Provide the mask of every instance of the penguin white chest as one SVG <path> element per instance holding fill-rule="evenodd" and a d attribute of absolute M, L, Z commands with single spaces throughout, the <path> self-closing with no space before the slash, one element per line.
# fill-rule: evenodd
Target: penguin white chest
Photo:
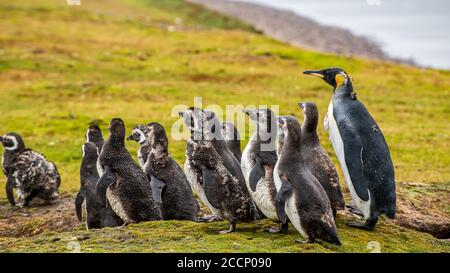
<path fill-rule="evenodd" d="M 99 176 L 100 178 L 103 174 L 103 169 L 100 163 L 100 161 L 98 158 L 96 162 L 96 168 Z"/>
<path fill-rule="evenodd" d="M 369 200 L 367 201 L 362 200 L 357 194 L 350 176 L 345 159 L 345 154 L 343 140 L 341 136 L 334 116 L 333 107 L 333 103 L 334 102 L 330 101 L 328 112 L 324 121 L 324 127 L 328 132 L 331 143 L 340 163 L 347 186 L 351 194 L 353 203 L 363 214 L 365 219 L 369 218 L 370 214 L 370 202 L 371 200 L 369 191 Z"/>
<path fill-rule="evenodd" d="M 256 205 L 266 217 L 272 220 L 278 220 L 278 218 L 275 205 L 271 195 L 271 188 L 274 186 L 269 183 L 275 183 L 270 179 L 262 177 L 258 182 L 255 191 L 252 190 L 250 186 L 250 174 L 253 167 L 250 161 L 249 153 L 250 149 L 249 147 L 250 143 L 245 147 L 242 155 L 241 164 L 241 168 L 246 182 L 247 188 L 253 201 L 254 201 Z"/>
<path fill-rule="evenodd" d="M 286 201 L 285 206 L 285 210 L 287 217 L 288 217 L 292 224 L 296 229 L 304 238 L 308 239 L 309 237 L 303 228 L 301 224 L 300 216 L 298 210 L 297 205 L 297 201 L 295 195 L 296 194 L 291 194 L 291 195 Z M 279 189 L 280 190 L 282 183 L 278 173 L 278 163 L 277 163 L 274 170 L 274 182 L 278 193 Z"/>
<path fill-rule="evenodd" d="M 147 158 L 145 158 L 143 152 L 142 153 L 142 148 L 140 148 L 137 153 L 139 163 L 142 169 L 144 169 L 144 168 Z"/>
<path fill-rule="evenodd" d="M 202 185 L 198 182 L 197 174 L 195 172 L 192 168 L 188 160 L 186 160 L 184 166 L 184 170 L 188 181 L 194 194 L 195 195 L 199 198 L 202 203 L 210 209 L 212 213 L 216 216 L 222 217 L 222 215 L 220 211 L 212 206 L 208 200 L 205 192 Z"/>

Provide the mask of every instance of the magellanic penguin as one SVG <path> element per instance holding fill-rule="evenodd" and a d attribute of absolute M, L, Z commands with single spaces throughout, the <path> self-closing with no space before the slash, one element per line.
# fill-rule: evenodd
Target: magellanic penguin
<path fill-rule="evenodd" d="M 96 229 L 98 228 L 120 226 L 124 223 L 115 213 L 107 202 L 106 206 L 97 200 L 96 187 L 99 177 L 96 166 L 96 164 L 98 157 L 98 146 L 91 142 L 86 142 L 82 147 L 83 157 L 80 169 L 80 189 L 75 200 L 76 215 L 79 221 L 82 222 L 82 205 L 86 200 L 86 225 L 88 229 Z"/>
<path fill-rule="evenodd" d="M 278 220 L 275 203 L 276 193 L 276 189 L 273 178 L 273 172 L 277 159 L 276 146 L 277 126 L 276 115 L 269 109 L 262 108 L 253 110 L 247 109 L 243 110 L 257 126 L 257 130 L 251 137 L 243 152 L 241 163 L 241 167 L 245 178 L 248 190 L 254 202 L 260 211 L 268 218 L 272 220 Z"/>
<path fill-rule="evenodd" d="M 16 203 L 13 192 L 14 188 L 17 196 L 24 207 L 28 206 L 30 201 L 34 198 L 37 197 L 48 202 L 57 199 L 59 195 L 58 191 L 61 181 L 59 173 L 54 163 L 46 159 L 45 156 L 31 149 L 27 149 L 21 136 L 15 133 L 9 133 L 0 137 L 0 141 L 5 149 L 2 160 L 2 171 L 7 178 L 6 193 L 8 200 L 13 207 Z"/>
<path fill-rule="evenodd" d="M 102 173 L 96 187 L 97 196 L 103 205 L 108 200 L 113 210 L 124 222 L 124 226 L 130 223 L 134 223 L 143 221 L 160 220 L 161 216 L 159 211 L 153 199 L 151 187 L 147 177 L 143 171 L 132 158 L 125 146 L 126 131 L 124 122 L 120 118 L 115 118 L 111 120 L 109 128 L 110 136 L 103 146 L 102 150 L 99 156 L 98 160 Z"/>
<path fill-rule="evenodd" d="M 241 149 L 241 142 L 239 133 L 237 129 L 232 122 L 223 122 L 222 124 L 221 131 L 222 129 L 222 134 L 228 147 L 232 152 L 238 161 L 239 162 L 241 162 L 241 158 L 242 154 Z"/>
<path fill-rule="evenodd" d="M 142 125 L 140 124 L 135 127 L 132 131 L 131 135 L 127 137 L 127 140 L 133 140 L 137 142 L 140 146 L 137 153 L 139 162 L 142 168 L 143 168 L 145 164 L 151 149 L 151 145 L 150 144 L 147 140 L 148 140 L 148 133 L 149 131 L 147 126 L 146 125 Z"/>
<path fill-rule="evenodd" d="M 164 127 L 156 122 L 153 122 L 146 125 L 147 129 L 148 141 L 150 149 L 147 159 L 144 166 L 144 171 L 150 180 L 154 199 L 157 204 L 160 208 L 163 220 L 186 220 L 197 221 L 197 216 L 199 208 L 198 204 L 193 196 L 192 191 L 185 175 L 181 168 L 169 154 L 168 147 L 168 139 Z"/>
<path fill-rule="evenodd" d="M 91 142 L 95 144 L 96 145 L 99 152 L 99 154 L 101 150 L 104 143 L 104 140 L 102 132 L 98 125 L 90 125 L 87 130 L 86 135 L 86 142 Z"/>
<path fill-rule="evenodd" d="M 304 116 L 304 120 L 302 124 L 302 154 L 304 162 L 309 168 L 320 183 L 327 194 L 330 200 L 333 211 L 333 215 L 335 216 L 337 210 L 342 210 L 345 208 L 345 204 L 339 183 L 339 177 L 335 167 L 326 151 L 321 146 L 317 132 L 318 116 L 319 116 L 317 106 L 311 102 L 300 102 L 299 106 L 302 110 Z"/>
<path fill-rule="evenodd" d="M 193 107 L 192 107 L 178 114 L 183 118 L 185 124 L 191 131 L 191 136 L 190 140 L 197 141 L 201 140 L 210 141 L 217 152 L 220 156 L 224 166 L 231 175 L 236 178 L 245 196 L 250 198 L 240 164 L 225 142 L 220 129 L 221 125 L 214 112 Z M 221 218 L 219 211 L 209 204 L 204 192 L 201 172 L 194 166 L 193 166 L 188 154 L 186 154 L 187 159 L 184 168 L 187 178 L 193 191 L 206 206 L 212 210 L 214 217 L 210 220 L 216 220 Z M 186 143 L 189 145 L 190 141 Z"/>
<path fill-rule="evenodd" d="M 274 179 L 277 190 L 276 202 L 278 216 L 281 223 L 286 224 L 287 220 L 286 215 L 294 226 L 300 233 L 303 237 L 308 238 L 306 242 L 311 243 L 318 239 L 334 244 L 340 245 L 340 241 L 338 237 L 329 198 L 319 182 L 311 172 L 304 162 L 302 155 L 301 132 L 301 126 L 293 116 L 284 116 L 278 118 L 280 129 L 284 131 L 285 137 L 285 141 L 282 147 L 281 153 L 276 165 L 274 173 Z"/>
<path fill-rule="evenodd" d="M 211 141 L 205 140 L 188 140 L 187 153 L 191 161 L 191 164 L 200 170 L 202 177 L 202 186 L 208 202 L 214 209 L 219 211 L 220 216 L 229 221 L 230 225 L 229 230 L 220 231 L 219 234 L 234 232 L 238 221 L 248 222 L 253 221 L 258 213 L 253 203 L 249 197 L 245 195 L 238 181 L 226 168 L 221 157 L 215 149 Z"/>
<path fill-rule="evenodd" d="M 325 127 L 329 134 L 334 149 L 339 161 L 348 187 L 352 196 L 353 205 L 364 215 L 365 223 L 349 222 L 350 226 L 373 231 L 380 215 L 384 213 L 391 219 L 395 218 L 396 206 L 396 195 L 394 170 L 388 146 L 381 130 L 364 105 L 357 99 L 353 89 L 352 80 L 345 71 L 339 68 L 330 68 L 317 71 L 307 71 L 303 73 L 321 78 L 333 87 L 334 94 L 328 108 L 328 112 L 324 122 Z"/>

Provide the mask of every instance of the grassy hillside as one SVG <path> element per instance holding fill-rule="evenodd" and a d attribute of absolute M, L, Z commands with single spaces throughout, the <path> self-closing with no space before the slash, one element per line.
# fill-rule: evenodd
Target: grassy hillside
<path fill-rule="evenodd" d="M 450 122 L 450 72 L 417 68 L 361 59 L 325 54 L 294 48 L 272 40 L 253 31 L 251 27 L 177 0 L 98 0 L 82 1 L 82 6 L 69 6 L 63 1 L 42 1 L 20 0 L 15 1 L 0 1 L 0 134 L 12 131 L 22 134 L 27 145 L 45 154 L 57 164 L 63 178 L 61 191 L 73 195 L 79 187 L 79 168 L 85 129 L 91 121 L 100 122 L 105 132 L 109 120 L 114 117 L 124 118 L 129 133 L 135 124 L 157 120 L 169 130 L 178 117 L 170 114 L 174 105 L 193 105 L 195 96 L 202 96 L 204 106 L 215 104 L 224 107 L 228 104 L 253 105 L 279 105 L 281 114 L 292 114 L 303 119 L 296 104 L 299 100 L 316 102 L 323 118 L 332 94 L 330 88 L 319 80 L 300 75 L 302 70 L 339 66 L 347 70 L 353 78 L 358 97 L 365 103 L 383 130 L 391 149 L 398 182 L 424 184 L 422 192 L 399 187 L 405 199 L 414 204 L 424 204 L 450 218 Z M 367 251 L 366 244 L 370 241 L 379 241 L 385 251 L 450 251 L 448 242 L 436 240 L 430 235 L 408 230 L 383 220 L 375 232 L 369 233 L 346 228 L 343 223 L 347 216 L 340 215 L 339 232 L 344 245 L 338 249 L 323 245 L 301 246 L 291 242 L 300 235 L 293 231 L 287 236 L 271 236 L 261 231 L 269 222 L 240 226 L 244 231 L 229 235 L 214 235 L 213 230 L 224 227 L 226 223 L 202 224 L 171 222 L 144 223 L 121 230 L 108 230 L 86 233 L 80 225 L 77 231 L 55 234 L 51 232 L 28 238 L 0 237 L 0 251 L 65 251 L 66 242 L 80 235 L 87 251 L 235 251 Z M 185 142 L 171 140 L 170 151 L 178 162 L 183 163 Z M 337 162 L 324 129 L 319 125 L 321 143 Z M 0 190 L 0 204 L 6 207 L 5 192 Z M 136 143 L 126 143 L 133 155 L 137 148 Z M 440 189 L 428 196 L 427 185 Z M 0 185 L 5 185 L 5 177 L 0 177 Z"/>

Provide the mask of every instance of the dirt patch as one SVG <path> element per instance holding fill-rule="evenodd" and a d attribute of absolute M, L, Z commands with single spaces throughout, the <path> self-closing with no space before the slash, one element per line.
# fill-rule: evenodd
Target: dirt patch
<path fill-rule="evenodd" d="M 400 191 L 398 194 L 396 223 L 402 226 L 431 234 L 435 237 L 441 239 L 446 239 L 450 238 L 450 217 L 447 212 L 450 207 L 450 190 L 448 186 L 442 185 L 432 185 L 417 183 L 400 183 Z"/>
<path fill-rule="evenodd" d="M 74 203 L 74 198 L 68 194 L 62 194 L 59 200 L 49 205 L 45 204 L 39 200 L 33 200 L 28 208 L 17 207 L 13 207 L 4 202 L 0 203 L 0 237 L 11 237 L 34 236 L 46 231 L 67 231 L 72 230 L 79 225 L 78 221 L 75 214 Z"/>

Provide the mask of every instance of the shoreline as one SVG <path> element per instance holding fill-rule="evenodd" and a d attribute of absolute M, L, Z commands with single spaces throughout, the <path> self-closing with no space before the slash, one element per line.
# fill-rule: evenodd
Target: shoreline
<path fill-rule="evenodd" d="M 390 57 L 381 47 L 377 42 L 367 37 L 354 34 L 351 31 L 338 27 L 329 26 L 321 24 L 312 19 L 303 16 L 288 10 L 279 9 L 258 4 L 239 1 L 219 0 L 185 0 L 186 2 L 201 6 L 224 15 L 232 17 L 252 26 L 258 31 L 271 38 L 298 47 L 310 49 L 322 52 L 348 56 L 354 56 L 406 64 L 415 65 L 413 61 Z"/>

